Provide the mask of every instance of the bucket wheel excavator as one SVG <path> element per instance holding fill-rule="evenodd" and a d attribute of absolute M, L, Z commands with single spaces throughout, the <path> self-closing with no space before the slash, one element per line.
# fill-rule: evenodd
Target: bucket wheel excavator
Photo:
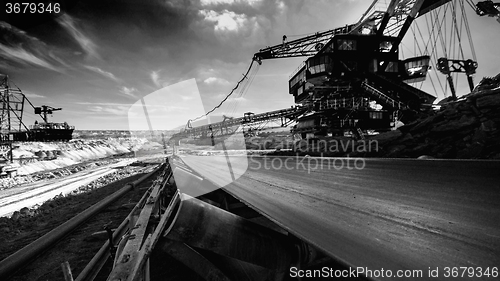
<path fill-rule="evenodd" d="M 437 97 L 422 89 L 422 83 L 429 77 L 428 72 L 432 69 L 436 69 L 433 74 L 439 73 L 441 78 L 446 77 L 446 82 L 430 81 L 436 93 L 435 85 L 439 82 L 443 93 L 450 91 L 452 101 L 457 98 L 456 88 L 458 73 L 466 73 L 470 91 L 473 87 L 473 76 L 478 66 L 472 45 L 472 59 L 462 50 L 458 27 L 465 26 L 471 44 L 470 33 L 466 18 L 462 18 L 460 24 L 457 23 L 460 14 L 465 17 L 463 0 L 395 0 L 387 1 L 375 0 L 357 22 L 322 32 L 318 32 L 290 41 L 285 34 L 281 43 L 265 48 L 254 54 L 252 64 L 256 62 L 260 64 L 265 60 L 298 57 L 308 57 L 291 76 L 289 80 L 289 94 L 294 95 L 295 113 L 291 114 L 289 109 L 281 111 L 288 116 L 293 116 L 295 123 L 291 132 L 304 138 L 317 136 L 350 134 L 361 139 L 366 131 L 376 131 L 381 132 L 391 130 L 398 121 L 407 123 L 427 114 Z M 208 125 L 200 128 L 192 128 L 188 125 L 181 135 L 211 135 Z M 443 37 L 443 32 L 450 32 L 448 40 L 452 40 L 459 49 L 447 50 L 448 41 L 439 50 L 438 43 Z M 403 57 L 405 35 L 410 38 L 417 52 Z M 421 18 L 425 18 L 428 30 L 423 32 L 417 22 Z M 445 18 L 450 18 L 452 28 L 445 30 Z M 486 10 L 480 2 L 476 9 Z M 215 125 L 224 127 L 223 121 Z"/>
<path fill-rule="evenodd" d="M 431 56 L 429 52 L 403 59 L 400 51 L 403 39 L 410 30 L 416 19 L 432 12 L 436 14 L 435 10 L 447 4 L 458 5 L 449 0 L 436 1 L 424 0 L 394 1 L 374 1 L 358 22 L 290 41 L 284 36 L 281 44 L 262 49 L 253 56 L 259 63 L 263 60 L 304 56 L 308 57 L 289 80 L 289 93 L 294 96 L 297 106 L 309 108 L 308 113 L 301 117 L 292 131 L 305 137 L 319 135 L 342 135 L 349 132 L 360 138 L 365 130 L 384 131 L 390 130 L 397 120 L 410 123 L 428 110 L 437 97 L 409 84 L 424 81 L 431 67 Z M 442 56 L 435 63 L 437 69 L 447 77 L 453 99 L 457 99 L 452 74 L 462 72 L 466 74 L 472 91 L 473 77 L 478 63 L 471 59 L 450 59 Z M 436 40 L 438 35 L 431 34 Z"/>

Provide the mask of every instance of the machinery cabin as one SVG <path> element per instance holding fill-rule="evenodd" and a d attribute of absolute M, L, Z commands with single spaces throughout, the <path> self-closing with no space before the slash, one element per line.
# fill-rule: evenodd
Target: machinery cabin
<path fill-rule="evenodd" d="M 376 36 L 372 34 L 336 34 L 328 43 L 323 46 L 317 54 L 307 59 L 303 65 L 289 80 L 289 93 L 294 96 L 295 103 L 310 107 L 314 114 L 300 119 L 294 131 L 301 134 L 312 133 L 323 135 L 329 132 L 337 134 L 342 134 L 344 130 L 351 130 L 355 128 L 382 131 L 390 130 L 394 121 L 396 111 L 418 111 L 422 104 L 431 104 L 436 98 L 405 83 L 425 80 L 429 66 L 429 56 L 422 56 L 399 61 L 399 55 L 397 50 L 391 50 L 397 38 L 388 36 Z"/>

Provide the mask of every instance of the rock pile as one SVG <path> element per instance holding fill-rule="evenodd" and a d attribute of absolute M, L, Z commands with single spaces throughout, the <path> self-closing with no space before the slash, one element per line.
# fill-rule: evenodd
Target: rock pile
<path fill-rule="evenodd" d="M 388 157 L 418 157 L 425 155 L 437 158 L 478 159 L 500 159 L 500 74 L 492 78 L 484 78 L 472 92 L 456 101 L 449 102 L 442 104 L 439 111 L 428 117 L 403 126 L 394 131 L 376 136 L 370 140 L 377 140 L 380 149 L 371 156 Z"/>
<path fill-rule="evenodd" d="M 496 77 L 484 78 L 472 92 L 456 101 L 450 99 L 446 99 L 440 102 L 440 109 L 432 112 L 413 122 L 402 126 L 392 131 L 368 137 L 364 140 L 357 141 L 348 137 L 319 137 L 313 140 L 305 140 L 295 141 L 292 147 L 292 151 L 275 151 L 273 155 L 302 155 L 339 157 L 343 156 L 360 157 L 428 158 L 467 159 L 500 159 L 500 73 Z"/>

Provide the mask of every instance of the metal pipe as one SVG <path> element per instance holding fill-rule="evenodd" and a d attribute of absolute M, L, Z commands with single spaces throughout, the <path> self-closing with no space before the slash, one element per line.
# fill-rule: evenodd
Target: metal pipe
<path fill-rule="evenodd" d="M 110 256 L 110 250 L 109 252 L 110 243 L 108 239 L 103 245 L 77 277 L 75 281 L 85 281 L 94 280 L 94 279 L 100 271 Z M 119 238 L 123 236 L 127 230 L 127 226 L 130 226 L 130 221 L 134 219 L 132 218 L 137 210 L 143 206 L 149 196 L 150 192 L 148 190 L 142 197 L 139 201 L 134 207 L 126 218 L 122 222 L 119 226 L 113 233 L 112 241 L 115 242 Z M 157 168 L 157 169 L 151 173 L 155 173 L 159 168 Z"/>
<path fill-rule="evenodd" d="M 211 262 L 195 250 L 187 245 L 186 244 L 168 239 L 163 239 L 159 244 L 160 249 L 176 259 L 191 269 L 195 272 L 200 276 L 203 276 L 205 280 L 210 280 L 229 281 L 232 279 L 229 278 L 219 269 Z"/>
<path fill-rule="evenodd" d="M 8 276 L 21 267 L 27 262 L 52 246 L 52 245 L 65 236 L 81 224 L 96 214 L 129 191 L 135 186 L 145 180 L 162 167 L 160 166 L 154 170 L 135 181 L 127 184 L 121 189 L 110 195 L 104 199 L 85 210 L 68 221 L 64 223 L 28 245 L 6 258 L 0 262 L 0 280 L 7 280 Z"/>
<path fill-rule="evenodd" d="M 93 280 L 97 275 L 104 265 L 107 260 L 111 254 L 109 249 L 110 245 L 110 241 L 108 239 L 103 245 L 92 259 L 77 277 L 75 281 L 80 281 Z M 113 240 L 114 242 L 120 237 L 124 234 L 124 231 L 129 222 L 129 218 L 126 218 L 120 225 L 113 233 Z"/>
<path fill-rule="evenodd" d="M 61 264 L 62 269 L 64 276 L 64 280 L 67 281 L 74 281 L 71 270 L 70 266 L 68 261 L 65 261 L 65 262 Z"/>

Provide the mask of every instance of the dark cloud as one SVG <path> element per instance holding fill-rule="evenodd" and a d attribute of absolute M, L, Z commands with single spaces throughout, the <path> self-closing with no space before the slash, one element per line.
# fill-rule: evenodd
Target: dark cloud
<path fill-rule="evenodd" d="M 0 57 L 4 58 L 6 65 L 3 67 L 15 66 L 23 68 L 35 66 L 56 71 L 61 71 L 61 67 L 65 65 L 55 53 L 56 51 L 38 38 L 5 22 L 0 22 Z"/>
<path fill-rule="evenodd" d="M 167 37 L 174 35 L 187 29 L 192 21 L 196 21 L 197 17 L 197 6 L 188 1 L 155 1 L 111 0 L 98 1 L 100 0 L 91 0 L 89 1 L 82 1 L 71 10 L 68 13 L 82 19 L 86 20 L 88 25 L 92 26 L 96 30 L 106 30 L 114 26 L 119 22 L 124 28 L 136 28 L 151 36 Z"/>
<path fill-rule="evenodd" d="M 27 26 L 23 36 L 10 31 L 10 38 L 4 38 L 2 42 L 6 46 L 21 51 L 6 59 L 12 63 L 24 63 L 46 68 L 66 66 L 79 67 L 85 71 L 90 71 L 85 65 L 113 65 L 112 73 L 125 75 L 132 69 L 140 69 L 147 78 L 152 71 L 163 69 L 176 72 L 176 76 L 188 76 L 192 69 L 202 65 L 210 64 L 214 60 L 222 60 L 231 64 L 236 64 L 250 59 L 257 50 L 265 46 L 279 43 L 282 34 L 275 34 L 276 22 L 285 8 L 299 12 L 302 2 L 273 0 L 251 1 L 202 1 L 173 0 L 167 1 L 101 0 L 75 1 L 72 5 L 64 5 L 64 13 L 57 17 L 50 17 L 37 25 Z M 227 26 L 227 20 L 236 20 L 236 27 Z M 3 48 L 4 54 L 12 50 Z M 215 2 L 210 5 L 205 2 Z M 88 59 L 94 59 L 94 64 Z"/>
<path fill-rule="evenodd" d="M 152 0 L 148 1 L 126 0 L 89 0 L 76 2 L 73 6 L 68 6 L 59 17 L 51 17 L 34 25 L 18 26 L 0 35 L 0 51 L 0 68 L 4 67 L 6 61 L 9 66 L 16 65 L 9 70 L 9 75 L 14 72 L 17 76 L 11 76 L 21 88 L 57 101 L 57 103 L 67 102 L 67 107 L 82 112 L 85 106 L 77 102 L 90 101 L 95 103 L 126 102 L 146 95 L 162 87 L 193 78 L 197 80 L 202 95 L 209 105 L 218 101 L 218 97 L 227 94 L 246 70 L 255 52 L 268 45 L 280 44 L 282 35 L 294 29 L 287 27 L 286 19 L 297 17 L 295 23 L 304 29 L 309 30 L 311 18 L 303 19 L 310 9 L 302 1 L 274 0 L 250 1 Z M 280 84 L 271 79 L 261 87 L 255 97 L 266 91 L 287 93 L 287 75 Z M 83 123 L 87 121 L 74 119 L 69 121 Z M 87 110 L 107 110 L 93 107 Z M 57 70 L 65 70 L 61 75 Z M 277 90 L 278 85 L 284 88 Z"/>
<path fill-rule="evenodd" d="M 53 3 L 60 3 L 60 12 L 58 13 L 53 12 L 35 13 L 30 13 L 28 8 L 26 13 L 5 13 L 4 6 L 0 11 L 0 21 L 5 22 L 12 26 L 16 27 L 17 29 L 22 30 L 48 44 L 59 46 L 67 45 L 71 38 L 62 33 L 63 29 L 56 21 L 60 16 L 64 15 L 67 10 L 71 10 L 81 1 L 67 0 L 62 0 Z M 27 3 L 38 3 L 43 1 L 35 1 Z M 46 8 L 47 2 L 46 0 L 44 3 Z M 20 1 L 11 1 L 15 3 Z M 24 10 L 23 6 L 20 7 Z"/>
<path fill-rule="evenodd" d="M 80 21 L 80 25 L 87 33 L 92 35 L 92 39 L 99 48 L 99 52 L 103 60 L 111 62 L 119 62 L 120 58 L 125 65 L 139 56 L 144 63 L 160 64 L 167 57 L 172 59 L 177 63 L 182 63 L 186 56 L 194 52 L 197 46 L 210 45 L 211 41 L 201 42 L 205 39 L 191 28 L 202 19 L 198 12 L 198 5 L 189 1 L 119 1 L 115 0 L 95 1 L 80 1 L 68 14 Z M 124 56 L 129 62 L 123 61 Z"/>

